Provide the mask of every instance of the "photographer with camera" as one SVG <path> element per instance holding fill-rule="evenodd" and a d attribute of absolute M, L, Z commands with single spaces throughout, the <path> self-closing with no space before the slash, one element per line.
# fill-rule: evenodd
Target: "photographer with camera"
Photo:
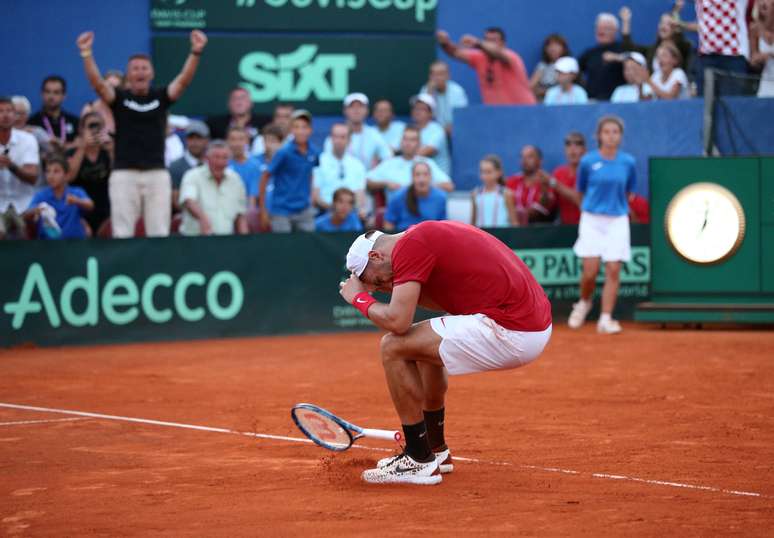
<path fill-rule="evenodd" d="M 112 140 L 107 131 L 104 119 L 99 112 L 93 111 L 84 114 L 80 120 L 79 135 L 75 141 L 75 148 L 67 152 L 69 168 L 67 180 L 70 185 L 82 188 L 88 195 L 94 203 L 94 209 L 86 215 L 85 219 L 91 230 L 91 235 L 96 235 L 103 222 L 110 217 L 110 203 L 108 191 L 108 180 L 112 169 L 113 155 L 113 145 Z"/>

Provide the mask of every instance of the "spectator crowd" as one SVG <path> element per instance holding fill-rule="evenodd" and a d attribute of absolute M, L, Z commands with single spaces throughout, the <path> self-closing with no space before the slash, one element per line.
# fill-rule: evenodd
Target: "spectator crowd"
<path fill-rule="evenodd" d="M 76 39 L 85 74 L 98 97 L 75 114 L 64 109 L 68 82 L 59 75 L 46 76 L 41 85 L 41 109 L 32 114 L 29 100 L 22 96 L 0 97 L 0 238 L 64 238 L 231 234 L 303 231 L 356 231 L 371 227 L 400 231 L 423 220 L 447 218 L 447 196 L 454 188 L 451 157 L 455 110 L 468 106 L 466 91 L 450 78 L 449 63 L 439 59 L 428 66 L 428 78 L 410 102 L 410 124 L 396 119 L 391 101 L 354 91 L 342 101 L 342 119 L 332 125 L 321 148 L 313 144 L 314 119 L 309 111 L 278 102 L 271 117 L 254 113 L 249 91 L 237 86 L 224 99 L 227 111 L 203 121 L 170 115 L 169 109 L 194 81 L 201 56 L 206 53 L 207 35 L 195 29 L 190 35 L 190 50 L 177 76 L 166 86 L 153 86 L 154 68 L 151 58 L 140 53 L 129 57 L 125 71 L 100 71 L 94 59 L 95 35 L 87 31 Z M 530 77 L 520 54 L 509 48 L 503 29 L 488 27 L 481 38 L 466 33 L 456 43 L 444 30 L 437 31 L 438 44 L 450 59 L 463 62 L 475 71 L 484 104 L 571 105 L 607 100 L 619 103 L 679 99 L 703 94 L 704 68 L 715 68 L 741 75 L 756 69 L 764 74 L 757 88 L 758 96 L 774 96 L 774 0 L 696 0 L 696 23 L 679 19 L 683 1 L 676 1 L 673 11 L 662 15 L 652 43 L 636 43 L 631 36 L 632 9 L 597 15 L 594 30 L 596 44 L 575 57 L 567 40 L 557 32 L 546 37 L 539 62 Z M 479 164 L 480 185 L 471 192 L 471 223 L 481 227 L 525 226 L 535 223 L 578 224 L 592 193 L 599 197 L 599 185 L 590 187 L 584 165 L 590 158 L 625 176 L 621 193 L 631 220 L 644 223 L 648 218 L 647 201 L 634 193 L 633 167 L 626 156 L 619 167 L 617 150 L 591 151 L 582 133 L 565 134 L 565 163 L 549 172 L 543 166 L 541 148 L 531 145 L 520 148 L 521 171 L 509 173 L 498 155 L 483 155 Z M 730 76 L 726 92 L 743 92 L 738 79 Z M 699 47 L 695 51 L 684 32 L 697 31 Z M 623 133 L 622 121 L 608 120 Z M 591 208 L 608 207 L 596 198 Z"/>

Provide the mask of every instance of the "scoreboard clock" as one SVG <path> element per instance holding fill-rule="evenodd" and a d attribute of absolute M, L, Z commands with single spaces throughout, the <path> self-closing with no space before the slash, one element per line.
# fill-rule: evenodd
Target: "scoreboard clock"
<path fill-rule="evenodd" d="M 638 305 L 635 320 L 663 322 L 707 322 L 774 323 L 774 158 L 747 157 L 705 158 L 650 159 L 651 225 L 651 301 Z"/>

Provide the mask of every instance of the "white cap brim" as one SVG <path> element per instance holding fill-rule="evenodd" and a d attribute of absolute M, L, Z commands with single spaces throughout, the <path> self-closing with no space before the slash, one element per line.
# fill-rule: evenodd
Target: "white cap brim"
<path fill-rule="evenodd" d="M 362 234 L 355 239 L 348 252 L 346 258 L 346 263 L 347 269 L 358 277 L 362 275 L 369 261 L 368 254 L 372 251 L 375 242 L 383 233 L 375 230 L 370 237 L 366 238 L 365 234 Z"/>

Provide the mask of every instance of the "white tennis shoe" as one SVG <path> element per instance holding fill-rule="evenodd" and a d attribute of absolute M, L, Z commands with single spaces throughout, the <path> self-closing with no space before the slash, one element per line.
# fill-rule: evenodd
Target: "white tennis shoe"
<path fill-rule="evenodd" d="M 572 329 L 577 329 L 581 328 L 593 306 L 593 302 L 582 299 L 572 305 L 573 307 L 568 319 L 568 326 Z"/>
<path fill-rule="evenodd" d="M 453 460 L 450 453 L 450 449 L 448 448 L 434 453 L 434 455 L 438 464 L 441 474 L 448 474 L 453 472 L 454 465 L 453 464 Z M 401 456 L 392 456 L 380 459 L 377 463 L 377 468 L 383 468 L 390 464 L 394 459 Z"/>
<path fill-rule="evenodd" d="M 441 473 L 436 459 L 426 463 L 414 461 L 406 452 L 389 459 L 389 462 L 383 466 L 363 471 L 362 478 L 365 482 L 376 484 L 401 483 L 423 485 L 434 485 L 440 483 L 442 479 Z"/>
<path fill-rule="evenodd" d="M 617 320 L 609 319 L 604 321 L 600 320 L 597 324 L 597 332 L 601 334 L 617 334 L 622 332 L 622 328 L 620 324 Z"/>

